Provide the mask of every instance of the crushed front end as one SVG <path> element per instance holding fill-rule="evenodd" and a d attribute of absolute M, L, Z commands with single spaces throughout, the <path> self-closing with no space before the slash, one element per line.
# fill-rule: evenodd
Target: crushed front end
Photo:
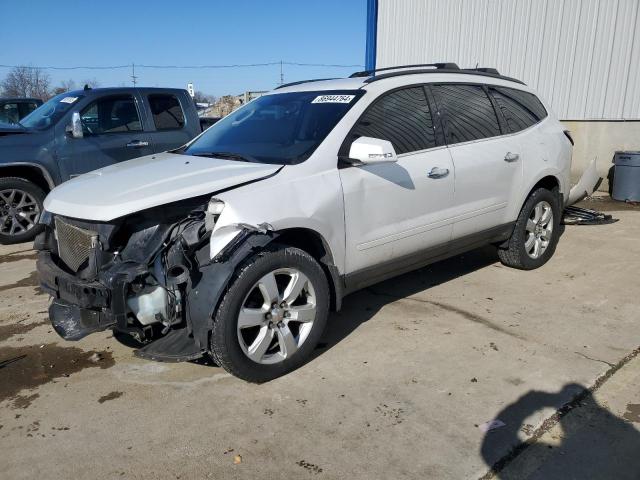
<path fill-rule="evenodd" d="M 155 360 L 182 361 L 198 358 L 208 350 L 208 335 L 217 301 L 239 262 L 250 251 L 271 241 L 268 236 L 248 228 L 241 229 L 236 238 L 211 260 L 210 253 L 210 235 L 216 219 L 207 208 L 210 198 L 197 198 L 151 209 L 109 222 L 94 222 L 58 216 L 45 212 L 40 222 L 46 227 L 36 240 L 35 247 L 39 251 L 37 265 L 41 287 L 54 298 L 48 312 L 55 331 L 66 340 L 78 340 L 91 333 L 109 329 L 130 335 L 142 345 L 135 355 Z"/>

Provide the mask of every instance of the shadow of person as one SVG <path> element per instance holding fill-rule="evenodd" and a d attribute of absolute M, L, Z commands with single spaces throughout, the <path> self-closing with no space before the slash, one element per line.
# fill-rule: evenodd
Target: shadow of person
<path fill-rule="evenodd" d="M 630 423 L 617 417 L 597 403 L 588 391 L 580 384 L 567 384 L 559 392 L 530 391 L 498 413 L 495 418 L 506 424 L 485 434 L 481 448 L 482 457 L 496 477 L 501 479 L 554 480 L 585 479 L 640 479 L 640 432 Z M 553 437 L 553 444 L 540 440 L 525 444 L 518 436 L 519 430 L 526 428 L 525 421 L 529 416 L 549 406 L 559 411 L 560 417 L 559 424 L 562 434 Z"/>

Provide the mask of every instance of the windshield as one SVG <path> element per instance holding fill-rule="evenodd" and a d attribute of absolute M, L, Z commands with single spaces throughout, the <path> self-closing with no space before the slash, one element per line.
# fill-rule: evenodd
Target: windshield
<path fill-rule="evenodd" d="M 36 109 L 19 122 L 28 129 L 43 130 L 57 123 L 60 118 L 82 97 L 80 96 L 74 96 L 67 93 L 63 93 L 54 97 Z"/>
<path fill-rule="evenodd" d="M 267 95 L 256 99 L 221 120 L 211 127 L 191 145 L 181 152 L 190 155 L 214 155 L 218 152 L 222 158 L 241 159 L 263 163 L 284 164 L 294 164 L 302 162 L 310 156 L 343 116 L 362 95 L 363 91 L 313 91 L 286 93 Z"/>

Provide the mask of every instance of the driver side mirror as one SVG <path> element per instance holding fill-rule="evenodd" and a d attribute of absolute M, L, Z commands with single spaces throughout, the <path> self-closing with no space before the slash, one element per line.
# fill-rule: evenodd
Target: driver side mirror
<path fill-rule="evenodd" d="M 397 162 L 397 156 L 394 148 L 390 141 L 369 137 L 361 137 L 352 142 L 349 152 L 349 159 L 357 161 L 364 165 Z"/>
<path fill-rule="evenodd" d="M 67 126 L 66 131 L 69 134 L 74 138 L 83 138 L 83 131 L 81 118 L 79 112 L 73 112 L 72 115 L 71 123 Z"/>

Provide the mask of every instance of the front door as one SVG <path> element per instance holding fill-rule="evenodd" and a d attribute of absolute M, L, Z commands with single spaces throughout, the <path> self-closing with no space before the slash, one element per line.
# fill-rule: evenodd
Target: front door
<path fill-rule="evenodd" d="M 446 248 L 452 234 L 451 209 L 453 200 L 454 176 L 453 165 L 447 147 L 436 145 L 433 122 L 423 86 L 415 86 L 393 91 L 377 99 L 360 118 L 345 142 L 347 149 L 351 142 L 362 135 L 391 141 L 398 156 L 397 163 L 346 167 L 340 170 L 344 196 L 346 241 L 346 272 L 384 276 L 393 272 L 394 268 L 401 270 L 405 260 L 410 262 L 418 259 L 412 255 L 436 247 Z"/>
<path fill-rule="evenodd" d="M 103 97 L 92 102 L 80 112 L 83 128 L 83 138 L 73 138 L 69 136 L 65 136 L 58 149 L 59 162 L 63 180 L 100 168 L 123 161 L 153 153 L 152 146 L 144 131 L 138 103 L 132 95 L 126 94 L 120 94 Z"/>

